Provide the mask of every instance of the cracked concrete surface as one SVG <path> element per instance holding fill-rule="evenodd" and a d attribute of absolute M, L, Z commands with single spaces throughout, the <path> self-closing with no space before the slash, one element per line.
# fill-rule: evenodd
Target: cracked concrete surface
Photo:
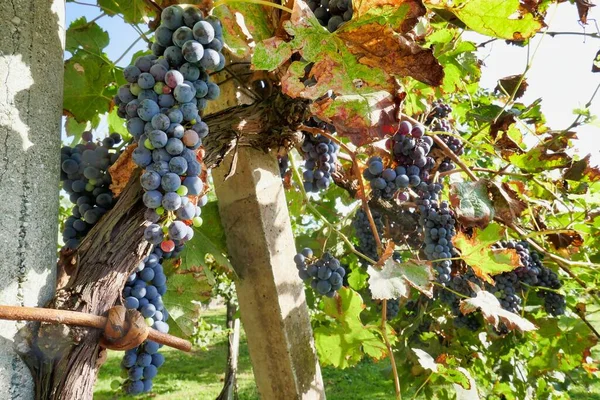
<path fill-rule="evenodd" d="M 53 295 L 55 278 L 60 148 L 60 119 L 62 104 L 64 29 L 64 0 L 0 0 L 0 247 L 0 304 L 36 306 L 44 304 Z M 15 334 L 25 324 L 0 320 L 0 399 L 33 399 L 33 385 L 29 371 L 14 351 L 13 344 Z"/>

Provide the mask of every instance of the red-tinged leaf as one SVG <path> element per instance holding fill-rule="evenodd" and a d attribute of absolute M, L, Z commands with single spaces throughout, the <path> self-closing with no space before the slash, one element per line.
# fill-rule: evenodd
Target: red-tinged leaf
<path fill-rule="evenodd" d="M 360 146 L 389 135 L 389 131 L 396 132 L 399 122 L 395 119 L 396 104 L 392 95 L 384 91 L 380 91 L 363 95 L 353 95 L 339 96 L 334 99 L 328 98 L 320 103 L 316 102 L 312 104 L 311 109 L 318 117 L 334 125 L 338 135 L 349 138 L 355 145 Z"/>
<path fill-rule="evenodd" d="M 502 322 L 509 330 L 517 329 L 522 332 L 537 330 L 537 328 L 534 324 L 518 315 L 503 309 L 497 298 L 491 293 L 482 290 L 475 285 L 471 284 L 477 295 L 473 298 L 465 299 L 460 301 L 460 311 L 465 315 L 480 310 L 485 320 L 492 324 L 497 329 Z"/>
<path fill-rule="evenodd" d="M 515 94 L 514 98 L 517 99 L 523 96 L 528 86 L 526 79 L 522 78 L 522 74 L 518 74 L 505 77 L 500 79 L 494 91 L 497 93 L 501 93 L 508 94 L 510 97 L 514 92 Z"/>
<path fill-rule="evenodd" d="M 587 19 L 590 8 L 596 6 L 589 0 L 575 0 L 575 2 L 578 12 L 581 24 L 587 24 Z"/>
<path fill-rule="evenodd" d="M 494 217 L 495 212 L 488 191 L 486 181 L 481 180 L 476 182 L 467 182 L 455 183 L 451 185 L 450 196 L 450 201 L 458 219 L 461 224 L 468 227 L 474 227 L 485 228 Z"/>
<path fill-rule="evenodd" d="M 583 238 L 577 231 L 569 230 L 558 233 L 547 234 L 548 239 L 552 244 L 556 250 L 559 250 L 567 248 L 571 246 L 577 247 L 581 247 L 583 244 Z"/>

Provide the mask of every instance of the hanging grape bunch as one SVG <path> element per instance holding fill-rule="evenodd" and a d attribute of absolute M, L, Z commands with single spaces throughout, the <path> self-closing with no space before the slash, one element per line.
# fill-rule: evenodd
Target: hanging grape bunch
<path fill-rule="evenodd" d="M 91 131 L 85 131 L 82 136 L 84 142 L 73 147 L 65 146 L 61 148 L 61 175 L 62 187 L 69 195 L 70 201 L 75 205 L 72 210 L 72 215 L 67 218 L 63 232 L 63 239 L 66 248 L 75 249 L 79 244 L 81 240 L 104 214 L 112 208 L 114 204 L 113 196 L 109 188 L 112 179 L 107 169 L 118 159 L 121 151 L 113 147 L 122 141 L 120 134 L 114 133 L 105 138 L 100 142 L 94 143 Z"/>
<path fill-rule="evenodd" d="M 426 123 L 431 131 L 436 132 L 445 132 L 452 133 L 453 131 L 452 126 L 448 118 L 452 111 L 451 107 L 440 100 L 438 100 L 432 104 L 432 109 L 427 117 Z M 452 152 L 458 156 L 462 156 L 464 149 L 461 139 L 455 136 L 440 134 L 438 136 L 448 147 Z M 449 157 L 444 157 L 438 167 L 438 172 L 443 172 L 451 170 L 455 168 L 455 165 Z M 438 147 L 434 144 L 433 149 Z"/>
<path fill-rule="evenodd" d="M 314 13 L 320 24 L 325 27 L 331 32 L 337 30 L 340 25 L 347 21 L 351 20 L 353 13 L 352 3 L 351 0 L 309 0 L 307 4 Z"/>
<path fill-rule="evenodd" d="M 133 162 L 143 169 L 140 181 L 144 192 L 143 201 L 147 209 L 145 216 L 150 223 L 144 231 L 144 238 L 154 246 L 152 254 L 144 260 L 130 277 L 123 293 L 126 307 L 140 311 L 149 325 L 162 332 L 168 331 L 167 318 L 162 302 L 166 281 L 161 265 L 162 259 L 176 257 L 194 234 L 192 227 L 202 225 L 201 208 L 207 203 L 203 182 L 199 176 L 203 168 L 197 157 L 197 150 L 208 133 L 208 126 L 201 120 L 200 113 L 207 105 L 207 101 L 216 99 L 220 93 L 219 86 L 210 81 L 208 72 L 221 70 L 226 62 L 220 51 L 223 47 L 221 23 L 214 17 L 204 18 L 200 10 L 192 6 L 183 8 L 177 4 L 164 9 L 161 15 L 161 24 L 156 30 L 152 47 L 153 55 L 140 57 L 123 71 L 125 78 L 129 83 L 119 88 L 115 101 L 119 106 L 119 114 L 127 118 L 127 127 L 138 145 L 132 153 Z M 148 341 L 127 353 L 123 363 L 129 377 L 124 386 L 126 393 L 135 394 L 149 391 L 158 365 L 152 363 L 158 348 L 155 343 Z"/>
<path fill-rule="evenodd" d="M 337 291 L 343 286 L 343 278 L 347 272 L 341 265 L 338 259 L 332 256 L 329 252 L 325 252 L 319 260 L 313 256 L 313 251 L 309 248 L 305 248 L 293 258 L 298 269 L 300 278 L 304 281 L 310 281 L 311 287 L 319 293 L 328 297 L 333 297 Z"/>
<path fill-rule="evenodd" d="M 331 174 L 336 170 L 337 155 L 339 150 L 339 145 L 331 141 L 331 139 L 321 135 L 313 135 L 304 133 L 304 141 L 301 147 L 305 161 L 304 166 L 303 179 L 306 192 L 316 192 L 327 189 L 333 181 Z"/>
<path fill-rule="evenodd" d="M 407 188 L 416 188 L 422 181 L 429 179 L 429 172 L 435 163 L 428 155 L 434 140 L 424 135 L 424 129 L 421 125 L 412 126 L 409 122 L 403 121 L 400 125 L 397 133 L 386 144 L 391 149 L 395 165 L 385 167 L 381 157 L 371 157 L 367 162 L 367 168 L 363 173 L 363 177 L 369 181 L 374 198 L 391 199 L 395 197 L 402 201 L 408 200 Z"/>

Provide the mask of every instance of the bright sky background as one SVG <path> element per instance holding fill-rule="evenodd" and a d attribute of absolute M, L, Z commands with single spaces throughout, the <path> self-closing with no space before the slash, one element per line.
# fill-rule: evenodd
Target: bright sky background
<path fill-rule="evenodd" d="M 600 73 L 591 73 L 592 62 L 600 46 L 600 39 L 573 35 L 563 35 L 554 37 L 538 35 L 531 43 L 529 49 L 533 59 L 531 68 L 527 75 L 528 89 L 521 101 L 528 104 L 541 97 L 543 111 L 551 128 L 559 130 L 568 127 L 574 119 L 573 109 L 581 107 L 589 100 L 600 81 Z M 486 64 L 482 70 L 481 86 L 485 88 L 495 88 L 498 79 L 510 75 L 522 73 L 527 65 L 527 48 L 508 45 L 503 41 L 499 40 L 489 44 L 480 50 L 479 57 Z M 109 33 L 111 40 L 106 52 L 110 60 L 118 59 L 138 36 L 135 30 L 124 22 L 120 17 L 110 17 L 106 16 L 96 22 Z M 583 33 L 585 29 L 579 24 L 576 6 L 566 2 L 552 8 L 549 12 L 547 20 L 550 32 L 570 32 Z M 579 139 L 577 147 L 581 157 L 591 152 L 593 164 L 600 165 L 600 120 L 597 125 L 577 128 Z M 98 8 L 71 3 L 67 3 L 67 27 L 74 19 L 84 16 L 89 20 L 98 16 L 101 12 Z M 596 32 L 596 27 L 591 19 L 596 18 L 600 19 L 600 7 L 591 8 L 589 17 L 590 23 L 586 28 L 587 33 Z M 139 41 L 121 61 L 118 65 L 127 66 L 133 53 L 146 47 L 144 41 Z M 469 32 L 464 37 L 477 43 L 482 43 L 490 38 Z M 600 116 L 600 92 L 591 107 L 592 114 Z M 145 31 L 147 27 L 139 26 Z"/>

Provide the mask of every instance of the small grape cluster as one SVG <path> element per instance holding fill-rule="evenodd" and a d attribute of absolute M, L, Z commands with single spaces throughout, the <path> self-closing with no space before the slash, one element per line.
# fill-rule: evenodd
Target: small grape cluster
<path fill-rule="evenodd" d="M 338 29 L 341 24 L 352 19 L 353 11 L 351 0 L 308 0 L 307 4 L 314 13 L 320 24 L 325 27 L 331 32 L 333 32 Z"/>
<path fill-rule="evenodd" d="M 147 324 L 162 333 L 167 333 L 169 329 L 167 322 L 169 316 L 163 302 L 162 297 L 166 292 L 166 279 L 161 262 L 165 258 L 170 258 L 172 254 L 164 253 L 159 247 L 154 247 L 150 255 L 143 259 L 129 277 L 123 290 L 124 304 L 126 308 L 138 310 L 146 320 Z M 157 374 L 158 369 L 164 362 L 164 357 L 157 351 L 163 346 L 155 342 L 148 340 L 141 345 L 125 352 L 121 366 L 127 373 L 128 378 L 123 385 L 125 393 L 134 395 L 150 391 L 152 387 L 152 380 Z"/>
<path fill-rule="evenodd" d="M 452 111 L 452 108 L 441 100 L 438 100 L 432 104 L 432 109 L 427 117 L 426 123 L 429 127 L 431 131 L 438 132 L 446 132 L 450 133 L 453 131 L 449 120 L 447 119 Z M 457 136 L 450 135 L 438 134 L 439 138 L 445 143 L 452 152 L 458 156 L 463 154 L 464 150 L 462 141 Z M 448 157 L 444 157 L 438 167 L 438 172 L 443 172 L 451 170 L 455 168 L 453 161 Z M 434 144 L 433 149 L 438 148 Z"/>
<path fill-rule="evenodd" d="M 333 297 L 337 291 L 343 286 L 343 279 L 346 273 L 345 269 L 341 265 L 338 259 L 337 259 L 328 252 L 325 252 L 319 260 L 313 256 L 313 251 L 309 248 L 305 248 L 293 258 L 298 269 L 300 278 L 304 281 L 310 281 L 311 287 L 319 293 L 328 297 Z"/>
<path fill-rule="evenodd" d="M 530 248 L 530 244 L 525 241 L 503 241 L 496 244 L 494 247 L 498 248 L 515 249 L 520 258 L 520 262 L 521 266 L 510 273 L 515 275 L 519 283 L 522 282 L 529 286 L 556 290 L 561 288 L 562 284 L 559 279 L 557 274 L 548 268 L 544 266 L 542 262 L 543 256 Z M 537 295 L 544 298 L 544 305 L 547 313 L 555 316 L 564 314 L 566 306 L 565 297 L 553 291 L 545 290 L 540 290 Z"/>
<path fill-rule="evenodd" d="M 452 240 L 455 234 L 455 221 L 453 213 L 446 201 L 438 202 L 438 198 L 443 186 L 438 183 L 427 184 L 423 183 L 419 188 L 419 194 L 420 198 L 417 202 L 420 214 L 419 223 L 424 230 L 424 252 L 429 260 L 433 260 L 433 266 L 437 273 L 437 278 L 440 283 L 445 284 L 449 283 L 451 279 L 452 265 L 450 258 L 457 256 L 457 252 L 452 243 Z"/>
<path fill-rule="evenodd" d="M 363 172 L 363 176 L 370 184 L 374 198 L 392 199 L 400 189 L 413 188 L 419 185 L 422 182 L 420 176 L 421 172 L 420 168 L 414 165 L 406 166 L 398 166 L 394 168 L 384 168 L 382 157 L 375 156 L 370 158 L 367 163 L 367 168 Z M 408 196 L 405 192 L 401 192 L 397 196 L 399 200 L 404 201 L 408 200 Z"/>
<path fill-rule="evenodd" d="M 378 260 L 377 246 L 367 215 L 361 207 L 355 214 L 352 223 L 355 231 L 355 235 L 358 241 L 357 251 L 376 261 Z M 382 234 L 383 236 L 384 224 L 382 216 L 379 212 L 372 210 L 372 216 L 375 223 L 378 234 L 381 238 Z"/>
<path fill-rule="evenodd" d="M 113 147 L 122 141 L 121 136 L 115 132 L 99 142 L 94 144 L 93 135 L 89 130 L 82 134 L 83 142 L 73 147 L 65 146 L 61 147 L 61 175 L 62 187 L 69 195 L 70 201 L 75 205 L 72 210 L 72 215 L 67 218 L 63 232 L 63 239 L 66 248 L 73 249 L 79 245 L 80 241 L 106 212 L 113 207 L 114 199 L 109 187 L 111 179 L 108 169 L 118 158 L 121 151 Z"/>
<path fill-rule="evenodd" d="M 389 321 L 393 319 L 398 316 L 400 309 L 400 303 L 399 298 L 395 298 L 397 299 L 393 299 L 387 300 L 386 305 L 386 319 Z"/>
<path fill-rule="evenodd" d="M 328 188 L 333 181 L 331 174 L 335 171 L 339 147 L 337 143 L 333 142 L 327 137 L 320 135 L 313 136 L 310 134 L 304 133 L 304 141 L 301 147 L 305 161 L 304 166 L 303 179 L 306 192 L 317 192 Z"/>
<path fill-rule="evenodd" d="M 426 123 L 428 125 L 432 123 L 434 119 L 442 120 L 447 118 L 452 112 L 452 108 L 442 100 L 438 99 L 439 100 L 434 101 L 431 106 L 431 110 L 427 116 Z"/>

